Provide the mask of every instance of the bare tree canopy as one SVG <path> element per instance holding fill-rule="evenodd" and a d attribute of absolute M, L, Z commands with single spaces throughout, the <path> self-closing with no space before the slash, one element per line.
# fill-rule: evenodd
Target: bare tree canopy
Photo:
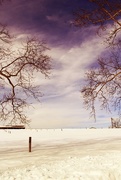
<path fill-rule="evenodd" d="M 87 109 L 91 108 L 91 115 L 93 115 L 96 119 L 95 114 L 96 116 L 95 105 L 97 99 L 101 104 L 101 108 L 109 111 L 116 110 L 118 111 L 119 115 L 121 115 L 121 45 L 121 41 L 119 36 L 121 32 L 121 1 L 119 0 L 116 1 L 112 0 L 89 0 L 89 4 L 90 3 L 95 6 L 91 6 L 91 10 L 79 9 L 80 10 L 75 13 L 75 25 L 80 27 L 84 27 L 92 24 L 96 26 L 98 29 L 103 31 L 108 30 L 109 25 L 110 23 L 111 28 L 111 32 L 108 32 L 108 37 L 105 41 L 108 43 L 109 47 L 108 51 L 107 56 L 99 58 L 96 66 L 88 71 L 86 74 L 86 85 L 82 88 L 81 93 L 83 94 L 84 102 L 85 105 Z"/>
<path fill-rule="evenodd" d="M 23 46 L 17 50 L 11 49 L 12 43 L 12 38 L 9 33 L 9 32 L 6 28 L 6 27 L 1 24 L 0 25 L 0 120 L 3 121 L 9 121 L 9 123 L 13 123 L 16 124 L 17 122 L 25 124 L 29 122 L 25 114 L 24 113 L 24 108 L 30 104 L 30 100 L 33 96 L 37 101 L 42 95 L 38 86 L 37 87 L 33 81 L 34 75 L 34 73 L 40 73 L 47 77 L 48 77 L 50 69 L 50 57 L 46 55 L 45 56 L 45 51 L 48 50 L 45 43 L 37 40 L 35 38 L 27 39 L 26 43 L 23 43 Z"/>
<path fill-rule="evenodd" d="M 114 43 L 114 38 L 115 40 L 116 36 L 121 29 L 121 20 L 120 22 L 121 14 L 121 0 L 89 0 L 89 4 L 90 2 L 92 6 L 91 6 L 90 10 L 86 9 L 80 9 L 76 12 L 74 13 L 75 17 L 74 25 L 82 27 L 87 26 L 91 24 L 95 25 L 98 27 L 98 31 L 96 32 L 100 33 L 100 30 L 106 31 L 106 28 L 107 30 L 109 24 L 111 23 L 112 27 L 112 29 L 107 39 L 108 43 Z"/>
<path fill-rule="evenodd" d="M 82 89 L 81 91 L 83 95 L 84 101 L 84 103 L 87 109 L 91 108 L 92 109 L 91 114 L 95 116 L 95 103 L 97 98 L 99 100 L 101 104 L 101 108 L 103 109 L 103 108 L 111 112 L 113 107 L 113 110 L 118 110 L 119 115 L 121 111 L 121 68 L 120 53 L 112 52 L 109 57 L 102 58 L 98 59 L 98 67 L 94 68 L 90 70 L 86 73 L 86 84 Z"/>

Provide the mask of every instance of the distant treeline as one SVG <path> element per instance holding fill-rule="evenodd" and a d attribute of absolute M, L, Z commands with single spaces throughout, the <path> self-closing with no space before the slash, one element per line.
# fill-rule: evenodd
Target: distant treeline
<path fill-rule="evenodd" d="M 0 127 L 0 129 L 25 129 L 25 126 L 23 125 L 15 125 L 13 126 L 6 126 Z"/>

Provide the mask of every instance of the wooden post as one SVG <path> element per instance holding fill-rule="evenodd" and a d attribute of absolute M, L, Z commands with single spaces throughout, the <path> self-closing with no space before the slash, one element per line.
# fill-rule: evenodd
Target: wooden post
<path fill-rule="evenodd" d="M 31 152 L 31 145 L 32 139 L 33 138 L 29 137 L 29 152 Z"/>

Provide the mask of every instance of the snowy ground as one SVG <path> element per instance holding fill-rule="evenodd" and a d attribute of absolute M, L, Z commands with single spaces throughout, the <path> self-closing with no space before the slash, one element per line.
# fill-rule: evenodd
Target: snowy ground
<path fill-rule="evenodd" d="M 62 129 L 48 130 L 44 129 L 42 130 L 14 130 L 10 131 L 0 130 L 0 180 L 46 180 L 50 179 L 55 180 L 121 180 L 121 129 L 74 129 L 60 130 Z M 29 137 L 32 137 L 32 151 L 30 154 L 28 151 L 28 145 Z"/>

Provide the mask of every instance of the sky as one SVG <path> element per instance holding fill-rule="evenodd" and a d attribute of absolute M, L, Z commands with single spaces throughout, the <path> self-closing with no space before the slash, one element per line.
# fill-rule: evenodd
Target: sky
<path fill-rule="evenodd" d="M 16 36 L 16 41 L 20 43 L 28 36 L 34 36 L 41 40 L 44 40 L 47 44 L 47 45 L 50 50 L 46 53 L 52 58 L 52 68 L 49 80 L 40 76 L 38 74 L 34 82 L 40 85 L 40 91 L 44 94 L 41 99 L 41 103 L 35 102 L 33 103 L 33 107 L 30 107 L 27 112 L 30 119 L 32 120 L 30 124 L 31 128 L 80 128 L 93 127 L 110 127 L 110 118 L 114 114 L 110 114 L 104 111 L 100 110 L 99 104 L 97 104 L 97 118 L 96 123 L 93 118 L 90 118 L 90 112 L 85 109 L 83 103 L 83 99 L 82 95 L 80 91 L 83 86 L 85 82 L 85 73 L 88 69 L 98 58 L 104 52 L 106 47 L 103 41 L 103 37 L 96 36 L 96 27 L 92 25 L 88 27 L 82 29 L 78 27 L 75 27 L 72 23 L 74 19 L 74 12 L 79 8 L 91 8 L 91 6 L 87 0 L 77 0 L 73 1 L 67 0 L 20 0 L 13 0 L 7 3 L 6 0 L 0 8 L 0 21 L 7 25 L 9 28 L 11 33 Z"/>

